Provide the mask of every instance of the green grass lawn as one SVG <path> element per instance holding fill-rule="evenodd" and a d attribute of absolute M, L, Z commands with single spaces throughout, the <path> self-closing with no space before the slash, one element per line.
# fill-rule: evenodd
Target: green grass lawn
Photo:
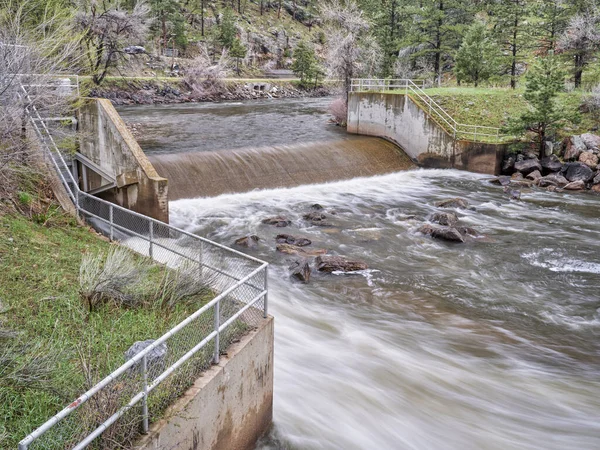
<path fill-rule="evenodd" d="M 22 216 L 8 214 L 0 216 L 0 330 L 12 330 L 19 334 L 12 340 L 19 343 L 24 360 L 33 355 L 49 355 L 55 363 L 46 381 L 27 383 L 15 382 L 0 366 L 0 449 L 16 448 L 18 441 L 64 407 L 87 389 L 83 374 L 80 355 L 86 355 L 100 379 L 125 362 L 123 354 L 136 341 L 159 337 L 205 303 L 208 298 L 207 294 L 171 308 L 150 302 L 143 307 L 125 308 L 106 303 L 90 313 L 79 295 L 79 271 L 82 257 L 87 254 L 107 253 L 112 245 L 88 229 L 77 225 L 71 219 L 52 226 L 44 226 Z M 167 268 L 155 265 L 150 268 L 148 279 L 158 287 Z M 0 345 L 0 361 L 4 349 Z"/>

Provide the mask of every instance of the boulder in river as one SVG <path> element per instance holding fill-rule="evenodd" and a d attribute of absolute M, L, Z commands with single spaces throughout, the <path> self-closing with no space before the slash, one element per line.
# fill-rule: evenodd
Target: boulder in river
<path fill-rule="evenodd" d="M 502 168 L 502 173 L 505 174 L 511 174 L 514 170 L 514 166 L 516 162 L 516 158 L 513 156 L 509 156 L 503 161 Z"/>
<path fill-rule="evenodd" d="M 460 198 L 452 198 L 454 199 L 443 200 L 445 201 L 437 202 L 435 205 L 436 207 L 445 208 L 471 209 L 468 201 L 464 199 Z"/>
<path fill-rule="evenodd" d="M 585 182 L 581 180 L 577 180 L 569 183 L 565 186 L 564 187 L 565 190 L 584 190 L 586 186 L 585 187 Z"/>
<path fill-rule="evenodd" d="M 262 223 L 265 224 L 272 225 L 278 227 L 286 227 L 290 225 L 291 225 L 291 221 L 286 218 L 282 216 L 273 216 L 275 217 L 270 217 L 262 220 Z"/>
<path fill-rule="evenodd" d="M 523 175 L 527 175 L 532 172 L 537 170 L 541 172 L 542 168 L 540 161 L 536 158 L 533 159 L 528 159 L 515 163 L 515 168 L 519 173 L 520 171 Z"/>
<path fill-rule="evenodd" d="M 505 193 L 508 194 L 509 198 L 513 200 L 520 200 L 521 196 L 521 192 L 520 190 L 512 189 L 509 187 L 505 187 L 504 190 Z"/>
<path fill-rule="evenodd" d="M 559 173 L 554 173 L 545 176 L 538 180 L 538 185 L 541 187 L 555 186 L 559 187 L 563 187 L 569 183 L 569 181 Z"/>
<path fill-rule="evenodd" d="M 464 226 L 460 226 L 455 229 L 463 236 L 471 236 L 476 237 L 480 235 L 480 233 L 476 230 L 470 227 Z"/>
<path fill-rule="evenodd" d="M 311 272 L 311 268 L 309 262 L 305 259 L 301 259 L 303 260 L 298 260 L 293 263 L 289 268 L 290 272 L 290 277 L 303 283 L 308 283 L 310 280 Z"/>
<path fill-rule="evenodd" d="M 423 234 L 428 235 L 435 239 L 444 240 L 452 242 L 459 242 L 461 243 L 465 242 L 463 236 L 456 228 L 450 227 L 436 227 L 429 225 L 423 225 L 418 231 Z"/>
<path fill-rule="evenodd" d="M 542 177 L 542 174 L 537 170 L 536 170 L 528 174 L 526 178 L 530 179 L 534 181 L 535 181 Z"/>
<path fill-rule="evenodd" d="M 368 265 L 362 261 L 354 260 L 341 256 L 318 256 L 315 261 L 317 269 L 320 272 L 330 273 L 339 271 L 340 272 L 353 272 L 368 269 Z"/>
<path fill-rule="evenodd" d="M 496 184 L 502 186 L 506 186 L 510 184 L 511 180 L 511 178 L 512 177 L 503 175 L 496 178 L 491 179 L 489 183 Z"/>
<path fill-rule="evenodd" d="M 562 170 L 564 176 L 567 180 L 571 182 L 580 180 L 586 183 L 590 181 L 594 178 L 594 171 L 584 164 L 579 162 L 574 162 L 565 164 Z"/>
<path fill-rule="evenodd" d="M 235 245 L 237 245 L 241 247 L 250 248 L 255 248 L 260 240 L 259 236 L 253 235 L 248 235 L 250 236 L 245 236 L 240 238 L 235 241 Z"/>
<path fill-rule="evenodd" d="M 562 164 L 556 155 L 551 155 L 547 157 L 541 159 L 541 165 L 543 169 L 543 173 L 550 173 L 559 172 L 562 168 Z"/>
<path fill-rule="evenodd" d="M 306 257 L 312 257 L 321 255 L 325 255 L 328 251 L 325 249 L 308 249 L 284 243 L 279 243 L 281 244 L 277 244 L 276 248 L 279 252 L 292 255 L 296 255 Z"/>
<path fill-rule="evenodd" d="M 304 213 L 303 219 L 310 222 L 312 225 L 321 226 L 331 226 L 331 225 L 327 220 L 327 216 L 323 213 L 316 211 L 315 211 L 305 214 Z"/>
<path fill-rule="evenodd" d="M 308 239 L 294 236 L 285 234 L 280 234 L 276 236 L 276 242 L 281 243 L 288 244 L 300 247 L 308 246 L 312 244 L 312 241 Z"/>
<path fill-rule="evenodd" d="M 434 214 L 430 219 L 431 222 L 437 223 L 443 226 L 454 226 L 458 222 L 458 218 L 456 214 L 451 212 L 439 212 Z"/>

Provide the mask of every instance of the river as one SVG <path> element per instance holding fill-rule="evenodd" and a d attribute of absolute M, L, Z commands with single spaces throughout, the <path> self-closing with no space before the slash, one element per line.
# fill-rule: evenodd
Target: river
<path fill-rule="evenodd" d="M 524 190 L 521 201 L 511 201 L 485 176 L 450 170 L 410 170 L 365 178 L 176 201 L 170 204 L 171 223 L 230 246 L 240 235 L 257 234 L 261 239 L 259 247 L 249 253 L 270 262 L 270 311 L 276 318 L 274 430 L 260 445 L 258 449 L 503 449 L 600 449 L 600 197 L 581 193 L 552 193 L 541 190 Z M 291 282 L 287 273 L 292 258 L 275 252 L 275 236 L 281 232 L 310 238 L 316 248 L 366 261 L 370 270 L 351 275 L 314 275 L 308 285 Z M 481 235 L 461 245 L 435 241 L 416 230 L 436 210 L 435 202 L 454 197 L 466 198 L 475 210 L 456 210 L 462 224 L 476 229 Z M 300 116 L 311 129 L 326 129 L 320 139 L 333 131 L 324 122 L 324 100 L 294 101 L 309 112 Z M 132 107 L 126 113 L 128 120 L 149 122 L 158 129 L 168 107 L 141 107 L 136 114 Z M 314 227 L 301 219 L 314 203 L 322 204 L 332 227 Z M 247 114 L 231 110 L 226 123 L 248 135 L 266 128 L 247 126 Z M 281 213 L 293 222 L 291 227 L 280 229 L 261 224 L 263 218 Z M 177 128 L 171 126 L 168 140 L 154 150 L 166 153 L 179 151 Z M 284 101 L 259 104 L 273 105 L 276 123 L 288 120 Z M 210 106 L 193 105 L 197 113 Z M 181 132 L 193 142 L 188 128 Z"/>

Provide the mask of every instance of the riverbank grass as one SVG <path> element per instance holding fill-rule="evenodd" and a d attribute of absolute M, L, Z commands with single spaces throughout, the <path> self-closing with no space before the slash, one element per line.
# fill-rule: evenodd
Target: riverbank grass
<path fill-rule="evenodd" d="M 136 341 L 157 338 L 202 306 L 210 297 L 208 293 L 167 308 L 160 301 L 160 285 L 169 269 L 149 262 L 147 290 L 153 294 L 143 306 L 132 308 L 120 307 L 113 303 L 104 303 L 90 312 L 80 295 L 79 282 L 80 263 L 85 255 L 107 254 L 114 246 L 86 227 L 79 226 L 73 219 L 64 218 L 45 225 L 17 214 L 5 214 L 0 216 L 0 359 L 11 357 L 11 352 L 16 353 L 14 369 L 0 368 L 0 448 L 16 448 L 18 441 L 47 420 L 89 387 L 89 380 L 85 379 L 83 365 L 89 365 L 98 378 L 102 378 L 125 362 L 123 353 Z M 28 364 L 32 361 L 43 368 L 33 381 L 27 380 L 26 373 L 20 380 L 18 366 Z"/>

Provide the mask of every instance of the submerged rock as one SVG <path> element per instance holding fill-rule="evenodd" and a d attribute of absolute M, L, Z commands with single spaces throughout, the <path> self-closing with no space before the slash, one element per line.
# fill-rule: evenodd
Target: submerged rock
<path fill-rule="evenodd" d="M 489 183 L 496 184 L 501 186 L 505 186 L 511 183 L 511 177 L 509 176 L 503 176 L 505 175 L 494 178 L 489 181 L 491 182 Z"/>
<path fill-rule="evenodd" d="M 273 216 L 275 217 L 270 217 L 262 220 L 262 223 L 265 224 L 272 225 L 278 227 L 286 227 L 290 225 L 291 225 L 291 221 L 286 218 L 282 216 Z"/>
<path fill-rule="evenodd" d="M 284 243 L 280 243 L 282 244 L 277 244 L 276 248 L 279 252 L 292 255 L 307 256 L 305 257 L 314 256 L 325 255 L 328 251 L 325 249 L 307 249 L 294 245 Z"/>
<path fill-rule="evenodd" d="M 368 265 L 362 261 L 354 260 L 341 256 L 318 256 L 315 261 L 317 270 L 321 272 L 330 273 L 338 271 L 345 272 L 351 272 L 368 269 Z"/>
<path fill-rule="evenodd" d="M 468 201 L 464 199 L 460 198 L 453 198 L 455 199 L 450 199 L 439 202 L 435 203 L 435 207 L 446 208 L 471 209 Z"/>
<path fill-rule="evenodd" d="M 430 219 L 431 222 L 437 223 L 444 226 L 454 226 L 458 222 L 458 218 L 455 213 L 443 212 L 439 212 L 434 214 Z"/>
<path fill-rule="evenodd" d="M 254 235 L 250 235 L 238 239 L 234 242 L 235 244 L 236 245 L 247 248 L 255 248 L 260 240 L 259 236 Z"/>
<path fill-rule="evenodd" d="M 476 237 L 480 235 L 480 233 L 476 230 L 470 227 L 464 226 L 460 226 L 455 229 L 463 236 L 469 236 Z"/>
<path fill-rule="evenodd" d="M 310 222 L 312 225 L 321 226 L 332 226 L 330 225 L 332 224 L 327 221 L 327 216 L 320 212 L 315 211 L 308 213 L 303 216 L 303 219 Z"/>
<path fill-rule="evenodd" d="M 506 187 L 505 186 L 504 191 L 512 200 L 520 200 L 521 196 L 521 192 L 520 190 L 512 189 L 508 187 Z"/>
<path fill-rule="evenodd" d="M 276 236 L 276 242 L 282 244 L 288 244 L 300 247 L 308 246 L 312 244 L 312 241 L 308 239 L 285 234 L 280 234 Z"/>
<path fill-rule="evenodd" d="M 293 263 L 289 268 L 290 272 L 290 277 L 303 283 L 308 283 L 310 280 L 311 272 L 311 268 L 307 260 L 303 259 L 302 260 L 298 260 Z"/>

